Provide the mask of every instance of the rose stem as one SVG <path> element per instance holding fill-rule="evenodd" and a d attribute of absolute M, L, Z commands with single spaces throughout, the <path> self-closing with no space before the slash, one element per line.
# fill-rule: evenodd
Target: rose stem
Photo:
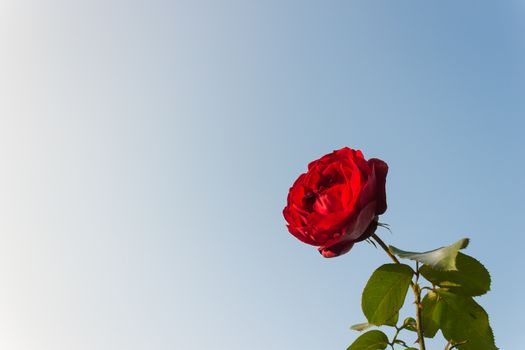
<path fill-rule="evenodd" d="M 418 338 L 419 345 L 421 350 L 426 350 L 424 341 L 423 332 L 423 326 L 421 320 L 421 308 L 422 310 L 421 301 L 421 294 L 419 288 L 417 284 L 411 281 L 410 284 L 414 293 L 415 298 L 416 310 L 416 322 Z M 383 249 L 387 254 L 395 263 L 400 264 L 400 263 L 396 256 L 392 254 L 385 243 L 374 233 L 372 237 Z M 416 274 L 419 272 L 417 270 Z"/>

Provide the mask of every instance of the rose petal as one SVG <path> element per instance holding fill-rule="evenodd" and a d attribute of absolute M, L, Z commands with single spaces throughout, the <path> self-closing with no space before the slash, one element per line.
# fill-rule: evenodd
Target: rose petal
<path fill-rule="evenodd" d="M 323 257 L 328 258 L 336 257 L 340 255 L 342 255 L 348 252 L 352 248 L 354 243 L 351 241 L 342 241 L 327 247 L 322 247 L 318 248 L 319 251 Z"/>
<path fill-rule="evenodd" d="M 321 244 L 320 243 L 312 238 L 312 235 L 309 235 L 306 227 L 294 227 L 290 225 L 287 225 L 288 230 L 291 234 L 304 243 L 315 246 L 319 246 Z"/>
<path fill-rule="evenodd" d="M 360 152 L 361 151 L 358 151 L 361 156 L 360 157 L 358 156 L 355 158 L 355 162 L 359 168 L 362 174 L 366 176 L 367 177 L 370 175 L 371 171 L 371 169 L 368 163 L 364 158 Z"/>
<path fill-rule="evenodd" d="M 376 217 L 376 209 L 377 201 L 372 201 L 367 205 L 363 208 L 362 208 L 353 224 L 349 227 L 345 238 L 354 241 L 358 239 L 363 235 L 370 224 Z"/>
<path fill-rule="evenodd" d="M 293 226 L 303 226 L 304 224 L 302 219 L 301 218 L 301 213 L 296 210 L 293 210 L 296 208 L 288 206 L 286 207 L 285 207 L 283 211 L 283 215 L 288 224 L 292 225 Z"/>
<path fill-rule="evenodd" d="M 374 234 L 377 228 L 378 224 L 378 217 L 376 216 L 372 222 L 370 224 L 365 231 L 355 242 L 359 242 L 367 239 Z"/>
<path fill-rule="evenodd" d="M 371 166 L 375 175 L 376 190 L 377 210 L 376 214 L 378 215 L 382 214 L 386 211 L 387 207 L 386 196 L 386 192 L 385 187 L 388 170 L 388 165 L 383 161 L 376 158 L 372 158 L 368 161 Z"/>
<path fill-rule="evenodd" d="M 333 239 L 327 242 L 318 249 L 324 257 L 333 257 L 341 255 L 349 251 L 354 243 L 365 239 L 371 236 L 375 231 L 377 224 L 375 212 L 376 208 L 376 201 L 370 203 L 360 211 L 358 216 L 352 221 L 352 225 L 344 236 Z"/>
<path fill-rule="evenodd" d="M 326 215 L 330 213 L 343 210 L 344 203 L 341 203 L 343 192 L 347 186 L 345 185 L 337 185 L 332 187 L 320 194 L 319 194 L 317 199 L 312 208 L 317 212 L 321 214 Z"/>
<path fill-rule="evenodd" d="M 314 228 L 315 231 L 320 232 L 333 234 L 341 231 L 346 225 L 350 213 L 343 211 L 331 213 L 323 215 L 316 212 L 312 212 L 307 218 L 307 221 L 310 227 Z"/>

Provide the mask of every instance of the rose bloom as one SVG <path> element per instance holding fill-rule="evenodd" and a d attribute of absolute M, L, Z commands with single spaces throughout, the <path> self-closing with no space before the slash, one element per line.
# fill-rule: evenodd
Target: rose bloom
<path fill-rule="evenodd" d="M 382 160 L 373 158 L 365 161 L 361 151 L 346 147 L 324 156 L 310 163 L 306 173 L 301 174 L 290 189 L 287 200 L 287 204 L 283 212 L 289 232 L 303 242 L 317 247 L 321 254 L 325 257 L 334 257 L 347 253 L 355 243 L 367 239 L 374 233 L 378 223 L 378 216 L 386 211 L 387 206 L 386 202 L 385 183 L 388 170 L 387 164 Z"/>

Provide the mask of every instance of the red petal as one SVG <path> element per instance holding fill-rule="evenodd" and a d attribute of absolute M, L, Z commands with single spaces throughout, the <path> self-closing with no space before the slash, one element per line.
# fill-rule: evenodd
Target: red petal
<path fill-rule="evenodd" d="M 317 212 L 321 214 L 326 215 L 343 209 L 342 205 L 342 201 L 343 193 L 347 187 L 346 184 L 341 185 L 337 185 L 330 188 L 318 195 L 317 199 L 313 205 L 313 209 Z"/>
<path fill-rule="evenodd" d="M 333 234 L 339 232 L 344 228 L 350 213 L 344 211 L 340 211 L 324 215 L 314 212 L 308 216 L 307 221 L 310 227 L 314 228 L 316 231 L 320 232 Z"/>
<path fill-rule="evenodd" d="M 368 162 L 373 170 L 373 172 L 375 175 L 375 197 L 377 201 L 377 215 L 383 214 L 387 210 L 386 193 L 385 187 L 386 183 L 386 179 L 388 171 L 388 165 L 383 161 L 379 159 L 373 158 L 368 161 Z"/>
<path fill-rule="evenodd" d="M 347 239 L 354 241 L 359 239 L 363 235 L 370 224 L 374 220 L 376 216 L 376 201 L 372 201 L 372 202 L 363 208 L 362 208 L 353 224 L 349 227 L 346 235 Z"/>
<path fill-rule="evenodd" d="M 319 246 L 321 244 L 320 243 L 313 239 L 312 236 L 307 234 L 307 228 L 305 227 L 294 227 L 290 225 L 286 225 L 290 233 L 298 239 L 304 243 L 315 246 Z"/>
<path fill-rule="evenodd" d="M 354 243 L 351 241 L 342 241 L 327 247 L 322 247 L 318 248 L 319 252 L 321 253 L 323 257 L 328 258 L 336 257 L 344 254 L 348 252 L 352 247 Z"/>

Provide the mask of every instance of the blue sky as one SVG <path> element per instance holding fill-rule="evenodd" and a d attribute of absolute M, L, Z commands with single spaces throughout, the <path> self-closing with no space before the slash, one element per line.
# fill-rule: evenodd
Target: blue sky
<path fill-rule="evenodd" d="M 310 160 L 344 146 L 362 149 L 366 157 L 380 157 L 391 166 L 386 185 L 389 208 L 381 220 L 390 224 L 394 233 L 380 232 L 385 241 L 404 249 L 429 250 L 469 236 L 473 241 L 466 252 L 479 258 L 492 273 L 492 291 L 479 300 L 489 313 L 499 347 L 517 350 L 525 317 L 520 274 L 523 239 L 525 121 L 525 6 L 519 1 L 437 1 L 421 3 L 410 1 L 116 1 L 4 1 L 0 4 L 0 157 L 3 163 L 0 188 L 0 347 L 8 349 L 268 349 L 345 349 L 357 336 L 348 326 L 365 321 L 360 309 L 360 293 L 372 271 L 388 258 L 365 242 L 338 259 L 323 259 L 314 248 L 302 244 L 287 233 L 281 213 L 289 187 Z M 444 341 L 430 342 L 429 350 L 443 349 Z"/>

